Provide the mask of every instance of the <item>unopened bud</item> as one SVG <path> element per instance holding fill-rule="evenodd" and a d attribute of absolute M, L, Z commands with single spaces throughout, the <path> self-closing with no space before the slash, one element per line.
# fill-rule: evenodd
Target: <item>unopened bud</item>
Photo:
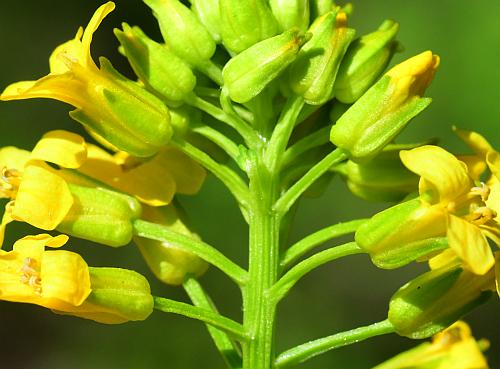
<path fill-rule="evenodd" d="M 220 15 L 219 4 L 218 0 L 191 0 L 192 7 L 190 7 L 199 20 L 205 27 L 208 30 L 215 42 L 219 43 L 221 42 L 220 21 Z"/>
<path fill-rule="evenodd" d="M 282 31 L 285 31 L 294 27 L 299 29 L 300 31 L 305 32 L 309 25 L 309 15 L 310 11 L 309 6 L 309 0 L 271 0 L 270 4 L 272 11 L 278 22 Z"/>

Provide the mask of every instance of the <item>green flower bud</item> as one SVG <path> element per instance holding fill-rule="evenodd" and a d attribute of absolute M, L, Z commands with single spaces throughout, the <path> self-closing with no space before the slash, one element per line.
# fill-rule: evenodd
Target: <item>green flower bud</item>
<path fill-rule="evenodd" d="M 257 95 L 291 63 L 294 61 L 297 54 L 304 39 L 297 29 L 292 29 L 279 35 L 260 42 L 247 49 L 243 52 L 230 60 L 224 67 L 223 72 L 224 86 L 227 90 L 231 99 L 239 103 L 243 103 L 247 102 Z"/>
<path fill-rule="evenodd" d="M 393 40 L 396 35 L 399 28 L 399 24 L 390 20 L 385 20 L 377 31 L 363 36 L 354 41 L 350 46 L 340 66 L 334 88 L 334 94 L 337 99 L 344 103 L 353 103 L 372 85 L 386 67 L 395 51 L 397 44 Z"/>
<path fill-rule="evenodd" d="M 191 8 L 192 10 L 199 20 L 205 27 L 208 30 L 215 42 L 219 43 L 221 42 L 220 19 L 219 0 L 190 0 L 192 5 Z"/>
<path fill-rule="evenodd" d="M 399 156 L 400 150 L 416 147 L 412 145 L 388 145 L 380 154 L 368 162 L 364 163 L 357 163 L 350 160 L 334 168 L 333 171 L 340 173 L 345 179 L 350 190 L 354 194 L 368 201 L 382 201 L 395 202 L 401 200 L 410 193 L 418 190 L 418 185 L 419 177 L 409 170 L 403 165 Z"/>
<path fill-rule="evenodd" d="M 381 268 L 388 269 L 398 268 L 420 258 L 447 247 L 446 232 L 446 218 L 442 216 L 442 212 L 434 207 L 422 206 L 420 198 L 415 198 L 389 208 L 375 215 L 368 221 L 359 227 L 355 235 L 355 239 L 358 245 L 370 255 L 374 264 Z"/>
<path fill-rule="evenodd" d="M 200 110 L 192 108 L 186 105 L 184 105 L 178 108 L 174 108 L 170 109 L 171 123 L 174 129 L 175 134 L 182 137 L 187 133 L 192 123 L 197 123 L 201 121 L 201 114 Z"/>
<path fill-rule="evenodd" d="M 236 54 L 241 52 L 253 45 L 261 41 L 276 35 L 279 31 L 279 26 L 270 9 L 266 0 L 219 0 L 220 14 L 220 27 L 222 40 L 225 47 L 231 52 Z"/>
<path fill-rule="evenodd" d="M 134 236 L 134 240 L 149 267 L 157 278 L 165 283 L 173 285 L 178 285 L 182 284 L 188 274 L 198 276 L 204 273 L 208 269 L 208 264 L 203 260 L 191 253 L 179 250 L 174 247 L 168 242 L 162 242 Z M 190 231 L 182 221 L 179 216 L 179 212 L 172 204 L 161 208 L 145 207 L 142 218 L 165 226 L 170 230 L 195 238 L 199 237 Z"/>
<path fill-rule="evenodd" d="M 335 4 L 333 0 L 310 0 L 310 8 L 311 18 L 312 20 L 320 17 L 329 12 L 333 10 L 336 5 Z"/>
<path fill-rule="evenodd" d="M 346 27 L 346 18 L 345 13 L 328 12 L 313 23 L 309 30 L 312 35 L 311 39 L 301 48 L 296 60 L 291 66 L 289 72 L 289 81 L 291 88 L 295 93 L 304 97 L 306 103 L 313 105 L 320 105 L 333 98 L 333 88 L 339 66 L 348 46 L 355 34 L 354 30 Z"/>
<path fill-rule="evenodd" d="M 148 37 L 137 27 L 131 27 L 125 23 L 122 23 L 123 31 L 115 28 L 114 32 L 122 47 L 121 49 L 129 61 L 133 69 L 139 78 L 149 90 L 157 94 L 166 100 L 169 105 L 174 106 L 178 106 L 182 104 L 185 98 L 194 88 L 196 84 L 196 78 L 188 64 L 174 54 L 166 47 L 152 40 Z"/>
<path fill-rule="evenodd" d="M 67 215 L 57 227 L 60 232 L 102 244 L 114 247 L 124 246 L 130 242 L 133 234 L 132 221 L 139 218 L 142 209 L 138 201 L 133 197 L 110 190 L 97 187 L 85 187 L 72 184 L 68 184 L 74 199 L 74 202 Z"/>
<path fill-rule="evenodd" d="M 444 329 L 488 299 L 492 293 L 488 289 L 491 282 L 492 275 L 484 276 L 479 276 L 459 268 L 440 268 L 426 273 L 409 282 L 397 291 L 390 300 L 388 318 L 394 327 L 396 332 L 400 335 L 415 339 L 419 339 L 429 337 Z"/>
<path fill-rule="evenodd" d="M 304 32 L 306 31 L 309 25 L 309 0 L 270 0 L 270 6 L 274 15 L 278 22 L 281 30 L 285 31 L 291 28 L 297 28 Z"/>
<path fill-rule="evenodd" d="M 66 315 L 71 315 L 93 320 L 100 323 L 111 324 L 118 324 L 130 321 L 139 321 L 144 320 L 152 313 L 154 304 L 153 298 L 151 294 L 149 284 L 145 277 L 134 271 L 117 268 L 96 268 L 90 267 L 89 269 L 92 291 L 82 305 L 73 308 L 69 307 L 67 311 L 53 311 L 59 314 Z"/>
<path fill-rule="evenodd" d="M 352 105 L 348 111 L 340 118 L 332 128 L 330 139 L 337 146 L 347 151 L 353 160 L 369 159 L 374 156 L 396 137 L 409 121 L 427 107 L 432 99 L 421 97 L 430 83 L 439 64 L 439 58 L 428 51 L 407 60 L 393 68 Z"/>
<path fill-rule="evenodd" d="M 100 104 L 87 109 L 78 109 L 70 112 L 70 116 L 119 149 L 139 157 L 146 157 L 154 155 L 158 150 L 169 142 L 172 134 L 168 109 L 162 101 L 136 83 L 127 79 L 114 69 L 109 61 L 100 57 L 101 71 L 109 77 L 113 84 L 103 84 L 98 91 L 100 95 Z"/>
<path fill-rule="evenodd" d="M 205 64 L 212 56 L 215 52 L 216 46 L 215 42 L 208 31 L 199 21 L 192 11 L 177 0 L 143 0 L 153 11 L 154 16 L 157 18 L 163 38 L 168 46 L 173 52 L 186 61 L 191 64 L 197 66 Z"/>

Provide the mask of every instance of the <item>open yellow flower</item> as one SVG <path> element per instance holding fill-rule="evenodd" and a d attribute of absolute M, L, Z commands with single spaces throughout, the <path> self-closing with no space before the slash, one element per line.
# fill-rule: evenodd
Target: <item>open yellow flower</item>
<path fill-rule="evenodd" d="M 81 27 L 73 39 L 57 47 L 49 58 L 50 74 L 35 81 L 23 81 L 9 85 L 0 96 L 1 101 L 34 98 L 52 98 L 72 105 L 77 108 L 70 113 L 71 117 L 83 124 L 88 129 L 93 131 L 121 149 L 137 156 L 146 157 L 154 154 L 169 141 L 172 131 L 168 109 L 163 102 L 136 83 L 127 79 L 118 73 L 104 57 L 100 59 L 100 69 L 91 58 L 90 47 L 93 35 L 102 21 L 115 7 L 114 3 L 108 2 L 97 9 L 84 32 Z"/>
<path fill-rule="evenodd" d="M 427 145 L 408 151 L 402 151 L 400 155 L 405 166 L 416 174 L 420 175 L 419 190 L 421 197 L 422 208 L 430 210 L 435 223 L 446 221 L 446 234 L 451 250 L 461 261 L 464 267 L 479 275 L 485 275 L 495 264 L 493 253 L 487 241 L 487 237 L 498 243 L 496 235 L 500 233 L 500 226 L 495 219 L 497 215 L 496 211 L 489 206 L 488 201 L 491 189 L 486 185 L 476 185 L 469 174 L 467 166 L 445 150 L 436 146 Z"/>
<path fill-rule="evenodd" d="M 488 345 L 487 341 L 482 340 L 477 342 L 472 335 L 469 327 L 465 322 L 459 321 L 433 337 L 432 343 L 428 342 L 422 344 L 408 351 L 404 352 L 385 362 L 376 366 L 372 369 L 406 369 L 408 368 L 419 369 L 489 369 L 488 363 L 482 353 L 481 348 Z"/>
<path fill-rule="evenodd" d="M 62 250 L 45 250 L 46 246 L 56 248 L 64 245 L 69 238 L 64 235 L 53 237 L 47 234 L 41 234 L 34 236 L 27 236 L 17 241 L 10 252 L 0 250 L 0 299 L 8 301 L 30 303 L 58 310 L 66 310 L 69 306 L 74 307 L 80 306 L 91 292 L 88 266 L 81 256 L 73 252 Z"/>
<path fill-rule="evenodd" d="M 41 139 L 31 153 L 14 147 L 0 148 L 0 198 L 7 198 L 11 200 L 6 206 L 0 229 L 0 245 L 3 240 L 5 226 L 12 220 L 24 221 L 38 228 L 46 230 L 53 230 L 64 218 L 73 204 L 73 197 L 66 181 L 58 175 L 58 171 L 47 164 L 47 162 L 66 168 L 77 168 L 86 159 L 86 145 L 83 139 L 78 135 L 62 131 L 51 131 Z"/>

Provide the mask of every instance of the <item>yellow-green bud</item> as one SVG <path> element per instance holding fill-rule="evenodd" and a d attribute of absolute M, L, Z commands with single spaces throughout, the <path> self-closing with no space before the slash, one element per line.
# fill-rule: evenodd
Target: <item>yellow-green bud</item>
<path fill-rule="evenodd" d="M 377 31 L 363 36 L 355 40 L 350 46 L 342 62 L 335 82 L 334 91 L 335 98 L 344 103 L 353 103 L 369 88 L 380 75 L 388 64 L 397 46 L 397 42 L 393 41 L 397 33 L 399 27 L 398 23 L 390 20 L 385 20 Z"/>
<path fill-rule="evenodd" d="M 188 274 L 198 276 L 204 273 L 208 269 L 208 264 L 203 260 L 191 253 L 179 250 L 174 247 L 167 242 L 162 242 L 139 237 L 134 237 L 134 241 L 139 249 L 151 270 L 157 278 L 167 284 L 176 285 L 182 284 Z M 190 231 L 182 221 L 179 216 L 178 211 L 172 204 L 161 208 L 145 207 L 142 218 L 163 225 L 171 230 L 194 238 L 198 238 L 198 236 Z"/>
<path fill-rule="evenodd" d="M 298 29 L 291 29 L 279 35 L 260 42 L 252 46 L 230 60 L 225 66 L 222 73 L 223 74 L 224 86 L 227 90 L 231 99 L 239 103 L 243 103 L 247 102 L 260 93 L 263 89 L 292 63 L 297 55 L 304 38 Z"/>
<path fill-rule="evenodd" d="M 492 282 L 493 275 L 479 276 L 456 267 L 454 268 L 442 268 L 430 271 L 409 282 L 398 290 L 391 299 L 389 306 L 388 318 L 394 327 L 396 332 L 400 335 L 415 339 L 419 339 L 429 337 L 441 331 L 487 300 L 493 294 L 488 289 Z"/>
<path fill-rule="evenodd" d="M 139 321 L 144 320 L 152 313 L 154 304 L 153 298 L 151 294 L 149 284 L 145 277 L 135 271 L 117 268 L 98 268 L 90 267 L 89 269 L 92 291 L 82 305 L 75 307 L 73 312 L 69 306 L 67 311 L 55 311 L 56 313 L 66 315 L 71 315 L 93 320 L 100 323 L 111 324 L 118 324 L 130 321 Z"/>
<path fill-rule="evenodd" d="M 333 0 L 310 0 L 310 7 L 311 19 L 313 20 L 324 15 L 325 14 L 333 10 L 336 5 L 335 4 Z"/>
<path fill-rule="evenodd" d="M 368 159 L 374 156 L 396 137 L 409 121 L 427 107 L 432 99 L 421 97 L 432 80 L 439 63 L 439 57 L 435 56 L 429 50 L 399 64 L 393 68 L 354 103 L 332 128 L 330 139 L 337 146 L 347 151 L 350 157 L 354 160 Z"/>
<path fill-rule="evenodd" d="M 217 43 L 221 43 L 220 19 L 219 0 L 190 0 L 192 5 L 191 8 L 196 15 L 199 20 L 205 27 L 208 30 L 212 37 Z"/>
<path fill-rule="evenodd" d="M 419 177 L 409 170 L 403 165 L 399 156 L 400 149 L 408 149 L 408 145 L 393 145 L 386 146 L 381 153 L 371 160 L 365 163 L 357 163 L 350 160 L 334 168 L 334 171 L 340 173 L 345 179 L 348 186 L 352 193 L 368 201 L 382 201 L 395 202 L 401 200 L 410 193 L 418 190 L 418 185 Z M 412 145 L 411 148 L 416 147 Z"/>
<path fill-rule="evenodd" d="M 375 215 L 368 221 L 359 227 L 355 235 L 355 239 L 358 245 L 369 254 L 374 264 L 381 268 L 390 269 L 400 267 L 420 258 L 447 247 L 446 230 L 446 219 L 439 210 L 434 207 L 422 206 L 420 198 L 415 198 L 389 208 Z"/>
<path fill-rule="evenodd" d="M 143 0 L 153 11 L 154 16 L 157 18 L 163 38 L 170 49 L 181 58 L 193 65 L 202 65 L 208 61 L 214 53 L 216 48 L 215 42 L 205 27 L 200 23 L 195 14 L 178 0 Z"/>
<path fill-rule="evenodd" d="M 123 31 L 115 28 L 114 32 L 122 47 L 120 49 L 127 58 L 136 74 L 148 89 L 166 100 L 169 105 L 174 106 L 178 106 L 182 104 L 185 98 L 194 88 L 196 84 L 196 78 L 188 64 L 178 57 L 165 46 L 158 43 L 152 40 L 148 37 L 137 27 L 131 27 L 125 23 L 122 23 Z"/>
<path fill-rule="evenodd" d="M 222 40 L 225 47 L 231 52 L 236 54 L 245 50 L 255 44 L 270 37 L 275 36 L 279 31 L 278 23 L 272 13 L 266 0 L 219 0 L 220 14 L 220 28 Z"/>
<path fill-rule="evenodd" d="M 312 105 L 322 105 L 333 97 L 333 88 L 339 66 L 342 59 L 355 33 L 353 29 L 347 28 L 346 24 L 347 20 L 344 12 L 328 12 L 312 24 L 309 31 L 312 35 L 311 39 L 301 48 L 296 60 L 291 66 L 289 70 L 289 81 L 292 91 L 299 95 L 304 97 L 305 102 Z"/>
<path fill-rule="evenodd" d="M 142 209 L 138 201 L 133 197 L 107 189 L 96 187 L 85 187 L 72 184 L 68 185 L 73 196 L 74 202 L 68 213 L 61 223 L 57 226 L 57 230 L 64 233 L 98 243 L 114 247 L 124 246 L 130 242 L 133 234 L 132 221 L 139 218 Z"/>
<path fill-rule="evenodd" d="M 291 28 L 297 28 L 303 32 L 305 32 L 309 25 L 309 15 L 310 11 L 309 6 L 309 0 L 270 0 L 270 6 L 275 17 L 279 24 L 281 31 L 285 31 Z"/>
<path fill-rule="evenodd" d="M 91 92 L 100 95 L 95 97 L 97 103 L 88 108 L 71 111 L 70 116 L 119 149 L 139 157 L 146 157 L 154 155 L 158 150 L 169 142 L 172 134 L 168 109 L 161 100 L 135 82 L 129 80 L 116 71 L 108 60 L 100 57 L 101 71 L 111 83 L 93 86 Z"/>

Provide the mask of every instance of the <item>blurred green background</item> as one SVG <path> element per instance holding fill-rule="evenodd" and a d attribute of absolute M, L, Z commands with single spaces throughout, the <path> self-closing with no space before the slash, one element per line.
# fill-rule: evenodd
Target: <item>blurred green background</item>
<path fill-rule="evenodd" d="M 500 75 L 498 66 L 500 62 L 500 2 L 496 0 L 464 1 L 436 0 L 405 1 L 399 0 L 357 0 L 352 23 L 360 35 L 374 29 L 387 17 L 401 22 L 399 38 L 406 50 L 396 56 L 393 64 L 429 48 L 441 56 L 441 67 L 427 94 L 435 99 L 429 109 L 418 117 L 403 134 L 400 141 L 440 136 L 444 146 L 462 153 L 466 148 L 449 131 L 452 124 L 484 133 L 496 147 L 500 149 Z M 29 305 L 0 302 L 0 369 L 157 369 L 224 368 L 202 324 L 179 316 L 155 313 L 146 322 L 107 326 L 71 317 L 60 317 L 45 309 Z M 377 270 L 365 256 L 355 256 L 320 268 L 302 280 L 280 306 L 278 325 L 278 352 L 308 340 L 384 319 L 389 298 L 397 288 L 423 270 L 423 266 L 412 266 L 392 271 Z M 48 72 L 48 56 L 55 46 L 73 37 L 79 25 L 85 25 L 100 2 L 95 0 L 9 1 L 0 1 L 0 88 L 19 80 L 34 79 Z M 181 199 L 195 227 L 203 237 L 242 265 L 246 263 L 246 228 L 234 203 L 217 181 L 210 177 L 199 196 Z M 30 149 L 45 130 L 61 128 L 82 132 L 81 127 L 67 116 L 68 107 L 59 102 L 43 100 L 0 103 L 1 146 L 13 145 Z M 322 198 L 302 201 L 291 237 L 291 242 L 312 231 L 342 220 L 368 216 L 385 205 L 367 204 L 350 195 L 341 181 L 335 179 Z M 301 366 L 308 369 L 331 368 L 366 369 L 418 342 L 390 335 L 325 354 Z M 117 52 L 117 43 L 111 31 L 123 21 L 139 25 L 150 35 L 159 39 L 157 26 L 147 7 L 139 1 L 117 0 L 117 9 L 97 32 L 93 45 L 93 56 L 107 55 L 123 73 L 131 73 L 127 63 Z M 91 266 L 120 266 L 134 269 L 148 276 L 155 294 L 185 300 L 182 290 L 156 283 L 133 246 L 115 249 L 91 245 L 84 241 L 73 239 L 70 246 L 82 253 Z M 476 336 L 491 339 L 491 347 L 487 354 L 492 368 L 500 368 L 499 299 L 493 299 L 468 317 Z M 202 280 L 223 313 L 238 320 L 241 314 L 239 292 L 213 267 Z M 17 224 L 10 227 L 8 241 L 37 230 Z"/>

